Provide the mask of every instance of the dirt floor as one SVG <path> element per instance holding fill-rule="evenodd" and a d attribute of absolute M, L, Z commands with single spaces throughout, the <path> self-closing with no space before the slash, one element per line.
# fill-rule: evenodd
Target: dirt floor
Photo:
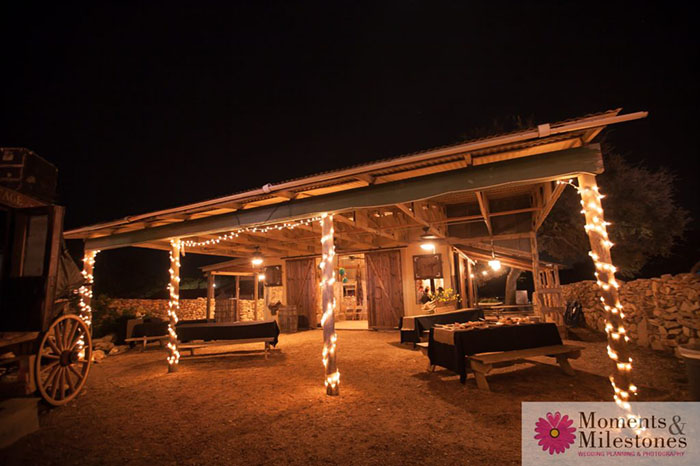
<path fill-rule="evenodd" d="M 178 373 L 167 374 L 164 352 L 155 345 L 143 353 L 136 350 L 110 357 L 93 367 L 86 387 L 78 398 L 65 407 L 43 410 L 40 419 L 42 429 L 0 452 L 0 465 L 55 464 L 179 464 L 344 464 L 420 465 L 437 464 L 519 464 L 521 401 L 579 400 L 602 401 L 611 399 L 605 343 L 580 343 L 588 347 L 581 359 L 572 362 L 577 377 L 568 377 L 552 364 L 523 364 L 490 376 L 491 393 L 478 390 L 471 376 L 463 386 L 456 375 L 446 371 L 426 372 L 427 360 L 420 352 L 398 343 L 399 332 L 339 331 L 339 366 L 341 373 L 341 396 L 327 397 L 322 385 L 321 332 L 317 330 L 281 336 L 279 345 L 266 362 L 259 351 L 182 360 Z M 688 400 L 684 367 L 672 357 L 638 349 L 633 355 L 640 400 Z M 245 347 L 259 350 L 261 344 Z"/>

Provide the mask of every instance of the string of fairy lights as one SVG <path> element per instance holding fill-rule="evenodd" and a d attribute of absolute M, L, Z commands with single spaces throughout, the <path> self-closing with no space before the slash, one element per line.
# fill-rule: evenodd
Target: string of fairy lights
<path fill-rule="evenodd" d="M 100 251 L 98 250 L 86 250 L 84 254 L 82 275 L 85 280 L 78 290 L 79 298 L 79 310 L 80 316 L 87 326 L 90 328 L 92 321 L 92 311 L 91 302 L 93 295 L 94 273 L 94 268 L 96 256 Z"/>
<path fill-rule="evenodd" d="M 181 243 L 187 247 L 199 247 L 215 245 L 223 241 L 231 240 L 238 237 L 242 233 L 266 233 L 272 231 L 277 231 L 285 229 L 294 229 L 301 226 L 307 226 L 321 220 L 321 217 L 313 217 L 292 222 L 287 222 L 271 225 L 248 227 L 240 228 L 203 241 L 187 240 L 182 240 Z"/>
<path fill-rule="evenodd" d="M 612 223 L 604 221 L 601 201 L 605 196 L 599 192 L 599 188 L 593 180 L 590 187 L 577 186 L 571 179 L 566 181 L 557 181 L 558 184 L 566 184 L 575 188 L 581 197 L 582 213 L 586 218 L 585 230 L 590 235 L 592 246 L 595 241 L 599 241 L 601 255 L 593 251 L 588 252 L 595 265 L 595 274 L 597 286 L 603 291 L 600 297 L 601 304 L 606 312 L 606 321 L 605 330 L 609 338 L 607 349 L 608 356 L 615 364 L 618 374 L 623 376 L 625 387 L 616 382 L 615 374 L 610 376 L 610 381 L 614 391 L 614 399 L 617 405 L 627 411 L 631 411 L 630 398 L 637 394 L 637 387 L 629 381 L 629 376 L 632 369 L 632 361 L 624 347 L 630 340 L 624 325 L 625 314 L 617 292 L 620 286 L 615 277 L 616 268 L 610 258 L 610 248 L 614 246 L 608 237 L 607 227 Z M 613 346 L 623 345 L 616 350 Z"/>
<path fill-rule="evenodd" d="M 322 256 L 319 266 L 322 272 L 322 278 L 320 284 L 323 295 L 324 312 L 320 321 L 324 331 L 324 344 L 322 352 L 322 360 L 325 372 L 325 380 L 324 384 L 329 395 L 338 395 L 340 374 L 336 367 L 335 356 L 337 344 L 337 335 L 334 329 L 334 317 L 336 302 L 333 291 L 333 286 L 335 282 L 334 263 L 335 254 L 333 216 L 324 214 L 319 221 L 321 226 L 322 234 L 321 240 L 322 246 Z"/>

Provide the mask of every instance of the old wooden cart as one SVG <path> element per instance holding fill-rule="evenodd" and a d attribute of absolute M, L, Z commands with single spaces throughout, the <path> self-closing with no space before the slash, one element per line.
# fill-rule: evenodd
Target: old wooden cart
<path fill-rule="evenodd" d="M 3 392 L 29 394 L 38 391 L 47 402 L 53 405 L 62 405 L 74 398 L 84 386 L 90 369 L 92 348 L 89 328 L 80 316 L 71 313 L 68 298 L 81 282 L 80 272 L 64 250 L 62 235 L 64 208 L 53 203 L 56 181 L 56 168 L 27 149 L 0 149 L 0 366 L 18 366 L 9 383 L 2 383 Z"/>

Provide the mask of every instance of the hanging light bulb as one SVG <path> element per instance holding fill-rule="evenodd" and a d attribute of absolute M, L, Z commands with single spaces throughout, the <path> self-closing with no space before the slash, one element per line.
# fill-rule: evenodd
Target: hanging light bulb
<path fill-rule="evenodd" d="M 266 277 L 264 273 L 259 273 L 258 276 L 258 280 L 260 281 L 264 281 Z"/>
<path fill-rule="evenodd" d="M 256 250 L 253 254 L 252 259 L 251 261 L 252 265 L 257 266 L 261 265 L 263 262 L 263 257 L 260 251 L 259 252 L 259 247 L 256 246 Z"/>
<path fill-rule="evenodd" d="M 420 245 L 421 249 L 425 251 L 435 253 L 435 248 L 436 248 L 435 244 L 433 240 L 437 239 L 437 236 L 429 233 L 429 227 L 423 227 L 424 232 L 420 237 L 422 241 Z"/>

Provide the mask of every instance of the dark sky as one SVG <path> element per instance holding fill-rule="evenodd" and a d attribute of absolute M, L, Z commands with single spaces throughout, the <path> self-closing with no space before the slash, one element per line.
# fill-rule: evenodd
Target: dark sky
<path fill-rule="evenodd" d="M 698 26 L 693 13 L 670 2 L 611 4 L 568 2 L 265 2 L 57 2 L 53 3 L 4 2 L 0 8 L 2 79 L 0 110 L 0 146 L 26 146 L 58 166 L 61 202 L 67 206 L 66 228 L 197 201 L 293 177 L 455 142 L 475 127 L 488 127 L 493 120 L 518 115 L 546 123 L 622 106 L 625 111 L 649 110 L 650 118 L 608 130 L 609 140 L 618 150 L 653 167 L 666 166 L 679 173 L 679 199 L 698 219 L 696 129 L 698 100 Z M 685 248 L 697 257 L 697 247 Z"/>

